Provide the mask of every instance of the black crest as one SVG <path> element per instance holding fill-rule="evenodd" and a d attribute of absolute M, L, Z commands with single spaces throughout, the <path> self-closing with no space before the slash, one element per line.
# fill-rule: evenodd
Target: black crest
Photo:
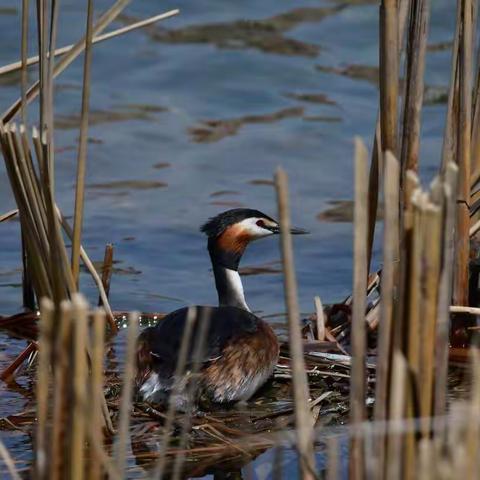
<path fill-rule="evenodd" d="M 256 217 L 261 218 L 265 218 L 269 220 L 274 221 L 272 218 L 257 210 L 242 208 L 237 208 L 226 211 L 216 216 L 211 218 L 199 229 L 210 238 L 214 238 L 218 236 L 228 227 L 243 220 Z"/>

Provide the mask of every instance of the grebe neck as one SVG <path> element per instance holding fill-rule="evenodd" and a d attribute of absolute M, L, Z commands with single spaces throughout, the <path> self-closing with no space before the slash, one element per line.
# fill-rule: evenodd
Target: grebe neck
<path fill-rule="evenodd" d="M 244 250 L 229 251 L 222 248 L 218 244 L 214 239 L 209 239 L 208 248 L 212 264 L 218 296 L 220 306 L 234 306 L 245 310 L 250 311 L 245 299 L 243 285 L 238 270 L 238 266 Z"/>
<path fill-rule="evenodd" d="M 245 310 L 250 311 L 245 299 L 243 286 L 240 275 L 237 270 L 230 269 L 218 264 L 213 264 L 213 270 L 215 278 L 215 282 L 220 306 L 234 306 Z"/>

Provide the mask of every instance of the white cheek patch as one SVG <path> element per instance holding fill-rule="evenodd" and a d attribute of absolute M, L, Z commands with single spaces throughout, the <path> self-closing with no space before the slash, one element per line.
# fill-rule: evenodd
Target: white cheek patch
<path fill-rule="evenodd" d="M 269 230 L 258 225 L 257 224 L 258 221 L 262 221 L 266 224 L 271 224 L 271 226 L 277 226 L 273 223 L 266 220 L 267 219 L 253 217 L 252 218 L 248 218 L 240 222 L 239 224 L 244 231 L 248 232 L 252 239 L 256 239 L 264 237 L 273 234 L 273 232 Z"/>

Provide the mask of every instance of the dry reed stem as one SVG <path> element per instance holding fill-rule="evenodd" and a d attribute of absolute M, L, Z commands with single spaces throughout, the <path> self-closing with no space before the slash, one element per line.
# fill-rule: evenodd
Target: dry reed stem
<path fill-rule="evenodd" d="M 105 351 L 105 311 L 98 309 L 94 312 L 93 319 L 93 334 L 91 364 L 90 390 L 91 406 L 91 413 L 89 417 L 89 427 L 88 435 L 90 447 L 90 458 L 88 466 L 88 473 L 87 478 L 90 480 L 100 480 L 102 477 L 102 459 L 97 450 L 92 445 L 92 439 L 96 438 L 102 447 L 103 431 L 103 417 L 102 406 L 104 381 L 103 366 Z"/>
<path fill-rule="evenodd" d="M 202 311 L 202 316 L 198 319 L 200 328 L 196 339 L 192 357 L 192 367 L 190 370 L 190 377 L 188 380 L 186 395 L 187 399 L 187 407 L 182 419 L 181 424 L 180 438 L 178 442 L 179 448 L 176 452 L 174 460 L 173 471 L 171 476 L 172 480 L 177 480 L 181 478 L 182 471 L 185 458 L 185 449 L 187 442 L 187 435 L 191 428 L 194 404 L 196 399 L 199 386 L 198 377 L 203 361 L 206 345 L 207 335 L 209 330 L 211 315 L 211 308 L 206 307 Z M 163 474 L 157 478 L 162 480 Z"/>
<path fill-rule="evenodd" d="M 376 221 L 378 205 L 379 183 L 379 163 L 381 156 L 382 149 L 381 142 L 381 137 L 380 118 L 378 115 L 374 139 L 369 175 L 368 186 L 368 266 L 368 271 L 370 272 L 373 248 Z"/>
<path fill-rule="evenodd" d="M 418 451 L 419 455 L 419 464 L 418 473 L 416 478 L 423 480 L 434 480 L 435 476 L 433 471 L 435 463 L 431 460 L 433 460 L 432 443 L 427 439 L 422 439 L 419 443 Z"/>
<path fill-rule="evenodd" d="M 321 341 L 325 340 L 325 317 L 323 307 L 321 300 L 319 296 L 314 296 L 314 302 L 316 314 L 317 337 L 317 341 Z"/>
<path fill-rule="evenodd" d="M 282 262 L 283 266 L 285 299 L 287 310 L 289 333 L 289 341 L 292 365 L 297 445 L 299 455 L 300 475 L 304 480 L 315 479 L 315 461 L 313 445 L 313 428 L 311 414 L 308 407 L 309 391 L 308 382 L 305 369 L 298 302 L 297 289 L 294 266 L 290 219 L 287 176 L 284 170 L 280 167 L 276 170 L 275 179 L 281 236 Z"/>
<path fill-rule="evenodd" d="M 107 298 L 109 297 L 111 279 L 113 267 L 113 254 L 114 248 L 112 243 L 108 243 L 105 248 L 104 258 L 102 270 L 102 275 L 101 279 L 103 287 L 105 291 Z M 103 302 L 100 296 L 98 302 L 100 307 Z"/>
<path fill-rule="evenodd" d="M 3 461 L 12 479 L 13 480 L 21 480 L 22 477 L 20 475 L 17 471 L 14 460 L 11 456 L 8 450 L 0 439 L 0 457 Z"/>
<path fill-rule="evenodd" d="M 469 236 L 472 237 L 476 235 L 480 229 L 480 220 L 479 220 L 476 222 L 470 227 L 469 232 Z"/>
<path fill-rule="evenodd" d="M 176 15 L 180 12 L 177 8 L 164 13 L 150 17 L 144 20 L 142 20 L 104 34 L 96 36 L 92 39 L 92 44 L 96 44 L 116 37 L 143 27 L 148 26 Z M 22 66 L 22 61 L 18 61 L 13 63 L 0 67 L 0 75 L 10 73 L 21 70 Z M 62 47 L 55 50 L 54 55 L 57 56 L 67 53 L 74 47 L 74 44 Z M 36 65 L 39 61 L 39 56 L 35 55 L 26 59 L 26 66 Z"/>
<path fill-rule="evenodd" d="M 197 311 L 196 307 L 189 307 L 187 314 L 185 329 L 182 335 L 182 339 L 181 343 L 174 375 L 174 383 L 168 401 L 168 405 L 162 438 L 160 445 L 162 446 L 155 470 L 154 478 L 162 478 L 166 464 L 166 454 L 169 444 L 171 431 L 175 420 L 176 404 L 176 398 L 180 392 L 184 377 L 188 351 L 191 339 L 194 324 L 198 321 L 197 316 Z"/>
<path fill-rule="evenodd" d="M 450 82 L 447 106 L 447 114 L 442 147 L 442 164 L 441 171 L 444 172 L 448 163 L 452 162 L 456 162 L 457 142 L 457 137 L 458 131 L 455 123 L 458 117 L 458 110 L 459 106 L 458 101 L 458 62 L 461 28 L 461 24 L 462 0 L 457 0 L 456 27 L 452 49 L 451 77 Z"/>
<path fill-rule="evenodd" d="M 34 353 L 37 348 L 37 342 L 29 342 L 26 348 L 17 356 L 13 362 L 8 365 L 0 374 L 0 381 L 8 382 L 12 380 L 15 373 L 18 368 L 25 362 L 28 357 Z"/>
<path fill-rule="evenodd" d="M 54 314 L 54 305 L 48 298 L 42 298 L 40 302 L 41 313 L 41 317 L 39 337 L 39 350 L 37 372 L 37 387 L 36 391 L 37 409 L 37 420 L 35 457 L 35 462 L 36 478 L 42 479 L 46 478 L 48 457 L 47 424 L 49 405 L 48 399 L 49 395 L 50 375 L 51 343 Z"/>
<path fill-rule="evenodd" d="M 422 262 L 422 255 L 424 238 L 425 232 L 423 220 L 425 199 L 425 194 L 419 189 L 414 192 L 411 200 L 413 208 L 413 231 L 411 248 L 408 260 L 410 264 L 408 283 L 409 290 L 408 295 L 407 317 L 408 319 L 408 334 L 407 355 L 410 371 L 413 376 L 412 379 L 416 382 L 416 378 L 418 374 L 419 364 L 420 313 L 422 302 L 422 296 L 421 281 L 423 269 Z"/>
<path fill-rule="evenodd" d="M 45 182 L 45 178 L 47 174 L 46 171 L 47 169 L 45 161 L 43 157 L 43 152 L 40 138 L 40 134 L 37 128 L 34 125 L 32 128 L 32 139 L 37 160 L 39 166 L 40 178 L 40 184 L 42 187 Z M 44 201 L 46 202 L 46 197 L 44 197 Z M 44 193 L 42 189 L 42 196 Z"/>
<path fill-rule="evenodd" d="M 437 322 L 436 341 L 435 377 L 434 414 L 437 416 L 443 416 L 446 412 L 446 400 L 448 365 L 448 350 L 450 315 L 449 309 L 452 295 L 454 251 L 455 232 L 456 194 L 456 190 L 458 182 L 458 168 L 452 161 L 446 166 L 444 192 L 445 199 L 444 206 L 444 235 L 442 259 L 442 267 L 439 290 Z"/>
<path fill-rule="evenodd" d="M 378 203 L 379 184 L 380 172 L 379 163 L 382 157 L 381 152 L 388 148 L 382 145 L 381 122 L 381 113 L 379 110 L 376 123 L 369 177 L 369 210 L 368 249 L 368 267 L 370 272 L 371 262 L 375 230 L 376 218 Z M 398 27 L 398 33 L 399 45 L 402 45 L 402 40 L 405 32 L 407 15 L 409 10 L 409 0 L 404 0 L 399 2 Z M 401 47 L 397 49 L 397 62 L 401 61 L 400 60 Z"/>
<path fill-rule="evenodd" d="M 398 74 L 399 52 L 398 42 L 399 36 L 399 29 L 397 0 L 382 0 L 380 8 L 380 107 L 381 141 L 383 151 L 390 150 L 393 154 L 397 154 L 397 134 L 398 90 L 399 78 Z"/>
<path fill-rule="evenodd" d="M 467 424 L 466 441 L 467 454 L 466 457 L 466 480 L 475 480 L 478 476 L 480 466 L 480 462 L 478 454 L 480 443 L 480 354 L 478 348 L 473 347 L 470 349 L 471 361 L 471 376 L 472 380 L 471 397 L 468 407 L 468 411 L 467 415 L 470 417 Z"/>
<path fill-rule="evenodd" d="M 102 299 L 102 305 L 106 312 L 110 327 L 113 332 L 117 331 L 117 327 L 114 318 L 102 281 L 89 257 L 83 247 L 80 247 L 80 255 L 85 266 L 91 275 L 95 282 L 99 291 L 100 298 Z M 63 215 L 57 206 L 55 206 L 57 216 L 67 236 L 71 239 L 73 235 L 72 229 Z"/>
<path fill-rule="evenodd" d="M 53 89 L 53 72 L 55 61 L 54 53 L 56 44 L 59 9 L 60 0 L 50 0 L 50 30 L 48 50 L 46 59 L 48 68 L 47 69 L 47 81 L 46 86 L 47 100 L 46 104 L 47 110 L 45 114 L 46 120 L 46 132 L 49 137 L 47 152 L 50 171 L 50 178 L 52 195 L 55 196 L 54 154 L 55 156 L 54 141 L 54 112 Z"/>
<path fill-rule="evenodd" d="M 474 98 L 473 118 L 472 125 L 472 154 L 471 177 L 471 185 L 472 187 L 477 183 L 480 178 L 480 48 L 477 49 L 477 78 L 475 87 Z M 474 33 L 477 30 L 473 29 Z M 476 16 L 474 16 L 475 20 Z"/>
<path fill-rule="evenodd" d="M 126 356 L 124 367 L 124 372 L 122 384 L 122 392 L 120 404 L 120 414 L 118 426 L 118 436 L 115 445 L 115 462 L 117 470 L 122 478 L 125 476 L 126 458 L 126 452 L 132 401 L 133 388 L 133 384 L 135 373 L 135 361 L 136 345 L 138 334 L 138 312 L 132 312 L 129 316 L 129 321 Z"/>
<path fill-rule="evenodd" d="M 420 341 L 421 347 L 419 379 L 419 391 L 421 423 L 421 432 L 424 438 L 428 437 L 431 425 L 430 417 L 432 412 L 433 403 L 435 347 L 437 312 L 441 254 L 442 214 L 441 209 L 436 205 L 428 203 L 424 212 L 425 230 L 429 234 L 424 236 L 423 270 L 424 280 L 422 289 L 424 293 L 422 312 L 421 332 Z"/>
<path fill-rule="evenodd" d="M 402 139 L 401 146 L 401 177 L 402 185 L 407 169 L 417 172 L 420 140 L 421 114 L 423 102 L 425 59 L 428 33 L 429 13 L 429 0 L 418 0 L 411 3 L 410 23 L 406 57 L 406 88 L 404 102 Z M 404 195 L 404 203 L 408 199 Z"/>
<path fill-rule="evenodd" d="M 73 350 L 73 377 L 72 381 L 73 391 L 73 403 L 71 412 L 72 426 L 70 441 L 69 470 L 69 477 L 73 480 L 80 480 L 84 478 L 85 460 L 85 448 L 87 412 L 87 393 L 86 389 L 88 384 L 87 347 L 88 321 L 88 306 L 82 295 L 76 294 L 72 296 L 73 330 L 74 335 Z"/>
<path fill-rule="evenodd" d="M 379 337 L 377 351 L 377 374 L 375 396 L 375 407 L 374 416 L 376 421 L 381 423 L 387 419 L 388 389 L 390 370 L 392 328 L 394 309 L 394 296 L 396 263 L 398 259 L 399 195 L 399 165 L 397 160 L 389 150 L 385 154 L 384 189 L 385 215 L 384 224 L 383 261 L 381 288 L 381 318 L 379 328 Z M 377 473 L 382 479 L 385 466 L 385 448 L 383 435 L 378 435 L 376 452 L 378 461 Z"/>
<path fill-rule="evenodd" d="M 33 279 L 37 294 L 40 298 L 50 294 L 50 282 L 45 266 L 46 264 L 47 254 L 44 249 L 40 244 L 40 239 L 35 235 L 36 229 L 31 216 L 25 199 L 26 195 L 22 184 L 16 159 L 16 154 L 11 133 L 8 126 L 1 131 L 0 138 L 7 172 L 11 186 L 20 214 L 20 220 L 23 232 L 26 232 L 24 238 L 28 249 L 32 252 L 36 252 L 36 255 L 31 256 Z"/>
<path fill-rule="evenodd" d="M 93 35 L 97 35 L 105 29 L 121 12 L 128 4 L 132 0 L 117 0 L 112 7 L 105 12 L 98 20 L 93 28 Z M 73 46 L 69 52 L 65 54 L 55 66 L 53 73 L 53 79 L 67 68 L 83 51 L 85 47 L 85 38 L 82 38 Z M 21 100 L 17 100 L 1 117 L 1 123 L 4 124 L 11 120 L 18 111 L 21 106 Z M 37 96 L 41 90 L 40 86 L 40 82 L 36 82 L 27 90 L 27 103 L 32 101 Z M 42 55 L 40 55 L 40 64 L 42 67 Z"/>
<path fill-rule="evenodd" d="M 46 96 L 47 66 L 46 62 L 48 22 L 47 17 L 47 9 L 46 0 L 37 0 L 36 4 L 37 8 L 37 26 L 38 40 L 39 62 L 39 79 L 38 84 L 40 99 L 39 103 L 40 129 L 41 136 L 45 131 L 45 117 L 47 100 Z M 25 101 L 24 105 L 28 104 L 28 89 L 24 101 Z M 11 119 L 3 119 L 3 123 L 5 123 Z"/>
<path fill-rule="evenodd" d="M 83 81 L 81 112 L 79 146 L 78 150 L 74 215 L 73 234 L 71 256 L 72 273 L 77 289 L 79 285 L 80 261 L 80 250 L 83 219 L 85 182 L 87 155 L 88 128 L 89 114 L 90 82 L 90 78 L 92 51 L 93 5 L 93 0 L 87 0 L 87 7 L 86 38 L 84 58 Z"/>
<path fill-rule="evenodd" d="M 21 116 L 23 125 L 27 125 L 27 112 L 26 93 L 28 86 L 28 73 L 27 69 L 28 55 L 28 37 L 29 15 L 29 0 L 22 0 L 22 23 L 21 46 L 21 59 L 20 63 L 21 75 Z"/>
<path fill-rule="evenodd" d="M 460 107 L 457 127 L 458 131 L 457 160 L 459 167 L 457 199 L 457 230 L 454 289 L 454 303 L 466 305 L 468 301 L 468 268 L 470 243 L 469 239 L 470 217 L 469 213 L 470 191 L 471 126 L 472 98 L 472 0 L 462 0 L 462 27 L 459 48 L 459 99 Z"/>
<path fill-rule="evenodd" d="M 351 479 L 363 479 L 365 475 L 363 440 L 361 436 L 356 434 L 355 426 L 362 423 L 365 419 L 366 370 L 366 319 L 365 321 L 368 271 L 367 245 L 368 229 L 368 152 L 362 140 L 358 136 L 355 140 L 355 193 L 354 216 L 354 259 L 353 288 L 352 337 L 351 343 L 352 353 L 351 385 L 350 392 L 350 421 L 352 426 L 351 451 L 349 466 Z"/>
<path fill-rule="evenodd" d="M 10 219 L 15 217 L 18 213 L 18 209 L 16 209 L 5 213 L 5 214 L 0 215 L 0 223 L 4 221 L 10 220 Z"/>
<path fill-rule="evenodd" d="M 52 430 L 50 438 L 51 450 L 51 454 L 49 478 L 52 480 L 60 480 L 66 474 L 65 469 L 66 466 L 64 457 L 65 449 L 65 440 L 67 435 L 66 424 L 69 417 L 70 393 L 69 389 L 70 371 L 70 357 L 69 352 L 73 343 L 72 334 L 72 306 L 70 301 L 62 301 L 59 307 L 60 313 L 58 324 L 58 330 L 55 342 L 55 349 L 53 357 L 55 366 L 54 379 Z"/>
<path fill-rule="evenodd" d="M 389 412 L 389 417 L 392 422 L 400 423 L 404 417 L 405 405 L 405 393 L 407 369 L 407 363 L 405 358 L 401 352 L 397 350 L 393 352 L 392 365 L 390 405 Z M 391 429 L 389 432 L 387 448 L 386 477 L 390 480 L 400 480 L 402 469 L 402 461 L 403 433 Z"/>
<path fill-rule="evenodd" d="M 18 138 L 15 124 L 10 125 L 10 131 L 17 155 L 17 166 L 21 180 L 23 184 L 26 195 L 26 203 L 28 204 L 35 228 L 43 246 L 44 252 L 48 252 L 49 244 L 46 221 L 44 209 L 40 196 L 37 195 L 38 191 L 36 180 L 31 174 L 28 165 L 27 157 L 29 156 L 29 151 L 24 150 L 24 142 L 20 143 Z"/>
<path fill-rule="evenodd" d="M 480 308 L 476 307 L 460 306 L 455 306 L 455 305 L 449 307 L 449 312 L 452 313 L 465 313 L 473 315 L 479 315 L 480 317 Z"/>

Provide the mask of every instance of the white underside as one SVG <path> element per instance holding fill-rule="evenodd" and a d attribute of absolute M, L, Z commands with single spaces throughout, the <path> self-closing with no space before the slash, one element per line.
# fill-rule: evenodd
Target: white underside
<path fill-rule="evenodd" d="M 248 401 L 256 392 L 269 378 L 273 372 L 274 364 L 269 368 L 263 369 L 263 371 L 251 376 L 246 376 L 240 384 L 236 383 L 220 385 L 218 389 L 208 389 L 212 400 L 219 403 L 228 402 Z M 171 392 L 171 383 L 167 384 L 161 381 L 157 373 L 151 372 L 145 381 L 140 387 L 139 391 L 144 401 L 151 402 L 164 402 Z M 182 385 L 179 386 L 178 393 L 174 401 L 176 408 L 180 410 L 184 409 L 187 404 L 186 390 L 188 373 L 183 378 Z"/>

